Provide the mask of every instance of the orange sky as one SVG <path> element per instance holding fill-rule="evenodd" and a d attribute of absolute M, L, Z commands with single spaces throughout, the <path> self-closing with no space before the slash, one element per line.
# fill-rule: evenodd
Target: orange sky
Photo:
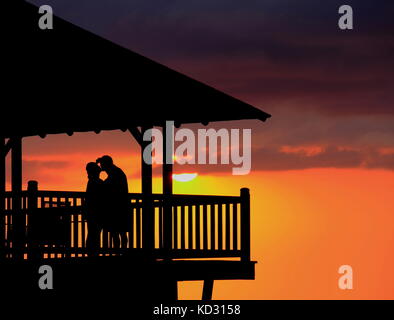
<path fill-rule="evenodd" d="M 255 281 L 216 281 L 214 299 L 394 299 L 394 277 L 392 273 L 394 266 L 394 201 L 392 197 L 394 190 L 394 172 L 369 170 L 312 169 L 303 171 L 271 172 L 259 172 L 247 177 L 201 177 L 199 182 L 194 182 L 198 189 L 214 193 L 220 184 L 222 193 L 235 194 L 240 186 L 249 186 L 252 194 L 252 258 L 258 261 Z M 337 284 L 339 276 L 337 272 L 340 265 L 352 265 L 354 274 L 354 289 L 350 291 L 339 290 Z M 191 285 L 181 284 L 181 296 L 189 298 L 199 298 L 201 283 Z M 183 191 L 181 187 L 177 186 L 177 191 Z"/>
<path fill-rule="evenodd" d="M 392 197 L 394 193 L 394 172 L 383 170 L 351 169 L 310 169 L 286 171 L 258 171 L 246 176 L 216 175 L 199 175 L 195 180 L 188 182 L 174 182 L 174 193 L 239 195 L 239 188 L 247 187 L 251 188 L 252 230 L 252 258 L 257 261 L 255 281 L 216 281 L 214 289 L 214 299 L 372 299 L 377 298 L 394 299 L 394 277 L 391 272 L 394 268 L 394 201 Z M 35 179 L 40 180 L 40 189 L 83 190 L 86 182 L 84 167 L 87 158 L 102 154 L 98 152 L 90 154 L 71 154 L 66 167 L 50 167 L 35 171 L 26 170 L 24 180 Z M 125 152 L 114 154 L 115 161 L 124 168 L 129 177 L 131 190 L 135 192 L 140 191 L 139 180 L 139 158 L 137 154 Z M 340 265 L 352 265 L 354 273 L 354 289 L 350 291 L 339 290 L 337 283 L 339 276 L 337 272 Z M 192 283 L 180 283 L 180 299 L 199 299 L 201 294 L 201 282 Z M 57 154 L 45 156 L 53 162 L 64 157 L 61 151 Z M 156 192 L 160 191 L 160 179 L 155 179 L 154 188 Z M 25 160 L 44 159 L 37 156 L 26 154 Z"/>

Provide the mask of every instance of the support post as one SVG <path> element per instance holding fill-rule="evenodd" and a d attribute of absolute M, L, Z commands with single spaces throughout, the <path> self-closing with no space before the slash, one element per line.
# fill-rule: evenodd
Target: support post
<path fill-rule="evenodd" d="M 152 300 L 157 301 L 161 301 L 167 303 L 175 303 L 178 299 L 178 281 L 172 276 L 168 275 L 168 277 L 166 273 L 159 272 L 154 274 L 152 279 L 150 280 L 152 293 L 150 293 Z"/>
<path fill-rule="evenodd" d="M 240 193 L 241 199 L 241 250 L 242 254 L 241 259 L 243 261 L 250 261 L 250 227 L 251 229 L 250 222 L 250 193 L 248 188 L 242 188 Z"/>
<path fill-rule="evenodd" d="M 139 130 L 137 127 L 131 127 L 128 129 L 131 134 L 140 146 L 142 145 L 143 141 L 143 135 Z"/>
<path fill-rule="evenodd" d="M 174 147 L 173 134 L 174 136 L 173 127 L 173 122 L 167 122 L 167 125 L 163 129 L 163 161 L 162 174 L 163 194 L 169 195 L 173 195 L 173 182 L 172 178 L 173 172 L 173 153 Z"/>
<path fill-rule="evenodd" d="M 203 290 L 202 299 L 202 300 L 207 301 L 208 301 L 212 300 L 213 290 L 214 280 L 212 279 L 211 279 L 204 280 Z"/>
<path fill-rule="evenodd" d="M 13 247 L 15 250 L 15 254 L 14 258 L 23 259 L 23 252 L 25 233 L 25 217 L 22 211 L 22 195 L 21 197 L 22 189 L 22 137 L 14 137 L 12 142 L 11 161 L 12 168 L 11 169 L 11 184 L 13 196 L 12 203 L 13 225 Z"/>
<path fill-rule="evenodd" d="M 0 137 L 0 260 L 5 258 L 5 229 L 5 202 L 6 182 L 6 146 L 4 137 Z"/>
<path fill-rule="evenodd" d="M 177 301 L 178 299 L 178 284 L 177 280 L 171 279 L 169 281 L 169 288 L 168 292 L 169 296 L 168 297 L 170 301 Z"/>
<path fill-rule="evenodd" d="M 13 139 L 9 139 L 7 143 L 5 144 L 4 145 L 4 149 L 3 147 L 2 151 L 4 155 L 4 157 L 6 157 L 11 149 L 12 147 Z"/>
<path fill-rule="evenodd" d="M 142 244 L 144 249 L 150 250 L 154 250 L 154 239 L 155 235 L 154 220 L 154 211 L 152 197 L 152 167 L 151 160 L 152 158 L 151 151 L 145 148 L 151 148 L 151 141 L 141 141 L 141 173 L 143 204 L 143 208 L 142 231 L 143 233 L 142 238 Z M 150 126 L 142 127 L 141 134 L 144 135 L 147 130 L 152 129 L 151 125 Z"/>
<path fill-rule="evenodd" d="M 35 212 L 38 207 L 38 198 L 37 194 L 38 190 L 38 183 L 39 182 L 31 180 L 33 181 L 28 181 L 28 185 L 27 189 L 28 193 L 28 204 L 29 224 L 37 218 L 34 216 L 36 212 Z M 29 236 L 29 230 L 27 236 L 27 241 L 29 250 L 28 257 L 30 259 L 34 259 L 39 258 L 39 254 L 37 251 L 38 248 L 33 240 L 32 242 Z"/>
<path fill-rule="evenodd" d="M 173 233 L 177 230 L 173 230 L 172 223 L 172 204 L 171 197 L 173 193 L 173 181 L 172 177 L 173 173 L 173 126 L 167 127 L 167 124 L 163 129 L 163 155 L 162 178 L 162 188 L 164 197 L 163 210 L 163 242 L 164 248 L 167 254 L 171 252 L 173 245 L 172 246 L 173 238 Z"/>

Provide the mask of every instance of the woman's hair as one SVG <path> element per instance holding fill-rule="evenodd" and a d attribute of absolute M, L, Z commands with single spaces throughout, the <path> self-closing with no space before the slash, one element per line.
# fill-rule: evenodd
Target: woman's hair
<path fill-rule="evenodd" d="M 96 175 L 100 174 L 101 170 L 101 168 L 94 162 L 89 162 L 86 166 L 86 170 L 89 176 L 90 175 Z"/>

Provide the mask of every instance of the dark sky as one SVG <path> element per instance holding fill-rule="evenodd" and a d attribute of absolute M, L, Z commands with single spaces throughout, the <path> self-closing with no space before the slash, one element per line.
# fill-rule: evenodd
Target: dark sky
<path fill-rule="evenodd" d="M 256 150 L 254 154 L 254 169 L 267 170 L 280 170 L 322 167 L 350 168 L 357 167 L 394 169 L 394 0 L 325 1 L 303 0 L 236 1 L 221 0 L 35 0 L 31 3 L 52 5 L 55 14 L 77 25 L 250 103 L 272 114 L 273 118 L 264 125 L 248 122 L 244 125 L 253 127 Z M 352 5 L 354 12 L 354 30 L 343 31 L 338 28 L 338 8 L 344 4 Z"/>

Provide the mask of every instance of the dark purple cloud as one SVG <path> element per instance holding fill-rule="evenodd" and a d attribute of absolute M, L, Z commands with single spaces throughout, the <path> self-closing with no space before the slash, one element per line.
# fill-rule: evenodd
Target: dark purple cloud
<path fill-rule="evenodd" d="M 253 165 L 257 170 L 279 170 L 321 167 L 345 167 L 392 168 L 392 156 L 379 154 L 380 148 L 394 147 L 394 83 L 393 79 L 394 61 L 394 2 L 390 0 L 350 0 L 345 2 L 354 8 L 354 31 L 340 31 L 337 26 L 339 6 L 345 3 L 339 0 L 322 1 L 302 0 L 233 1 L 229 0 L 208 1 L 128 0 L 46 0 L 44 4 L 52 4 L 56 14 L 93 32 L 255 105 L 272 114 L 273 118 L 263 125 L 255 122 L 237 123 L 230 126 L 252 127 L 254 134 L 254 146 L 258 150 Z M 301 153 L 286 154 L 280 151 L 283 146 L 317 146 L 326 148 L 324 152 L 313 157 L 307 157 Z M 87 135 L 76 144 L 65 142 L 67 151 L 92 150 L 101 144 L 88 142 L 92 137 Z M 131 148 L 128 138 L 116 138 L 109 134 L 101 146 L 103 150 L 110 147 L 113 140 L 115 150 Z M 45 152 L 49 148 L 32 142 L 30 152 Z M 51 142 L 50 150 L 56 150 L 58 138 Z M 207 166 L 207 171 L 223 170 Z M 41 0 L 34 0 L 33 3 L 43 4 Z M 348 147 L 350 151 L 343 151 L 342 147 Z"/>
<path fill-rule="evenodd" d="M 291 153 L 287 153 L 277 149 L 263 148 L 254 153 L 254 170 L 296 170 L 314 168 L 352 168 L 383 169 L 394 170 L 394 154 L 381 154 L 378 149 L 360 150 L 343 150 L 337 147 L 330 146 L 325 148 L 319 153 L 312 155 L 308 155 L 302 151 Z"/>

